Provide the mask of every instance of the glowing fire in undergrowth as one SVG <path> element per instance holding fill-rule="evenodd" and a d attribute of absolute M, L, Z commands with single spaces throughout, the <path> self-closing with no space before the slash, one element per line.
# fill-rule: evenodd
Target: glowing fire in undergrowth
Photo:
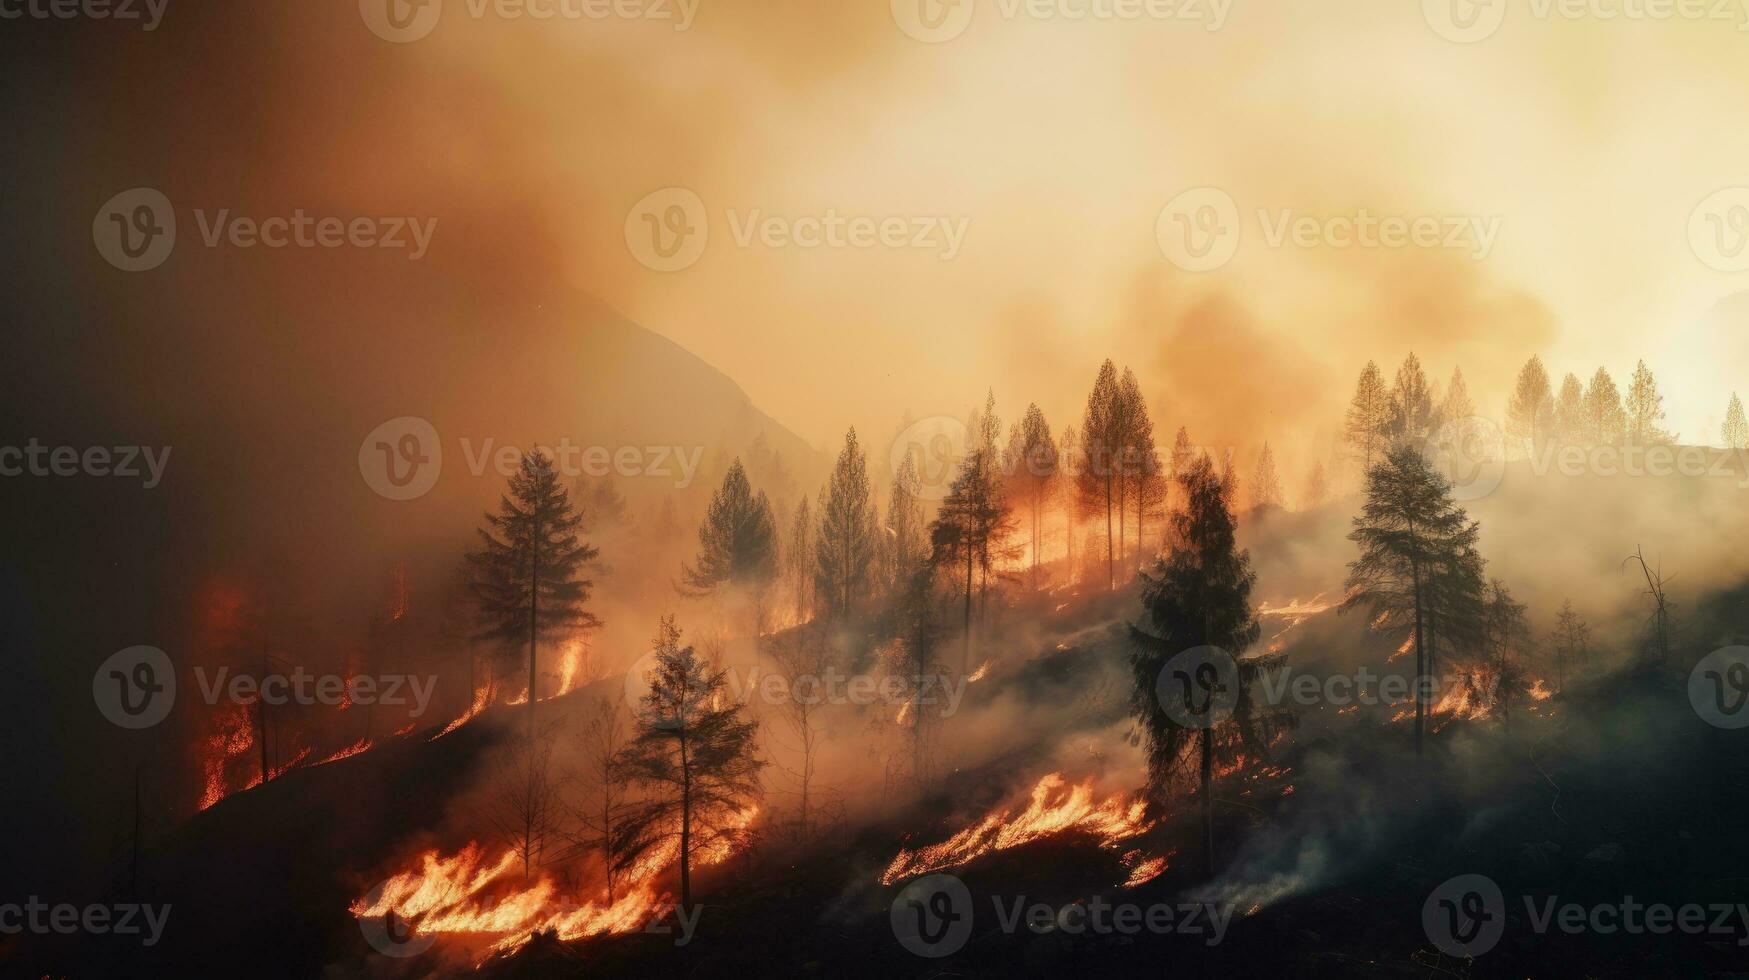
<path fill-rule="evenodd" d="M 523 946 L 534 932 L 553 931 L 561 941 L 636 930 L 669 907 L 670 895 L 656 890 L 653 879 L 678 861 L 678 840 L 671 840 L 644 857 L 621 878 L 624 889 L 610 902 L 605 894 L 579 904 L 564 897 L 561 887 L 543 872 L 524 879 L 518 854 L 508 849 L 495 859 L 487 857 L 485 847 L 474 841 L 448 857 L 433 849 L 420 854 L 415 867 L 387 879 L 377 891 L 353 901 L 349 910 L 358 919 L 396 914 L 418 933 L 466 935 L 486 940 L 490 951 L 509 951 Z M 693 857 L 696 867 L 720 864 L 733 854 L 733 845 L 725 838 L 699 848 Z M 760 812 L 756 806 L 741 810 L 728 821 L 730 831 L 744 830 Z"/>
<path fill-rule="evenodd" d="M 249 710 L 245 705 L 235 705 L 214 718 L 214 731 L 202 744 L 201 763 L 204 776 L 204 790 L 198 806 L 198 810 L 204 810 L 214 805 L 231 792 L 227 773 L 232 762 L 250 753 L 255 748 L 255 734 Z"/>
<path fill-rule="evenodd" d="M 1101 802 L 1095 800 L 1092 778 L 1078 785 L 1069 785 L 1061 773 L 1054 772 L 1045 776 L 1033 787 L 1027 807 L 1016 815 L 1004 807 L 941 843 L 914 850 L 902 848 L 879 879 L 886 886 L 905 878 L 962 865 L 986 854 L 1017 847 L 1064 831 L 1079 830 L 1101 838 L 1101 846 L 1114 847 L 1147 831 L 1152 825 L 1144 816 L 1145 804 L 1117 794 Z"/>

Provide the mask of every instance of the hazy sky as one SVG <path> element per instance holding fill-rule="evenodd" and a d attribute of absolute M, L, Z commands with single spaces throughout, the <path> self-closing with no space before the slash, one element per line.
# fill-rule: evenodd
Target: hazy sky
<path fill-rule="evenodd" d="M 962 34 L 941 44 L 912 40 L 886 4 L 713 4 L 706 0 L 685 33 L 648 23 L 446 21 L 404 54 L 490 74 L 517 121 L 525 169 L 538 174 L 566 252 L 565 275 L 725 369 L 762 405 L 816 441 L 851 423 L 962 408 L 989 382 L 1006 403 L 1037 397 L 1055 415 L 1073 407 L 1106 353 L 1136 362 L 1155 400 L 1177 401 L 1253 367 L 1243 360 L 1174 368 L 1175 350 L 1239 355 L 1249 346 L 1184 336 L 1244 322 L 1245 337 L 1283 351 L 1262 361 L 1284 396 L 1329 378 L 1346 390 L 1363 358 L 1394 362 L 1412 345 L 1438 374 L 1465 365 L 1483 407 L 1497 412 L 1504 374 L 1538 351 L 1556 372 L 1608 366 L 1620 379 L 1644 356 L 1664 383 L 1672 425 L 1692 435 L 1723 411 L 1730 366 L 1701 347 L 1744 353 L 1741 340 L 1707 311 L 1749 283 L 1749 274 L 1712 271 L 1689 247 L 1689 213 L 1713 191 L 1749 181 L 1749 131 L 1743 124 L 1749 48 L 1742 9 L 1729 20 L 1568 19 L 1514 3 L 1494 35 L 1465 45 L 1440 37 L 1417 3 L 1234 4 L 1219 30 L 1209 30 L 1212 8 L 1188 8 L 1201 22 L 1010 17 L 996 0 L 979 0 Z M 1499 221 L 1486 259 L 1467 249 L 1271 248 L 1257 212 L 1352 216 L 1364 208 L 1376 214 Z M 735 230 L 752 215 L 825 214 L 951 217 L 967 221 L 964 243 L 950 260 L 938 250 L 739 246 Z M 1183 190 L 1211 184 L 1237 202 L 1243 237 L 1234 261 L 1213 273 L 1181 274 L 1163 258 L 1154 230 L 1161 207 Z M 646 193 L 670 185 L 696 191 L 709 214 L 710 242 L 693 266 L 664 274 L 640 266 L 624 243 L 623 218 Z M 1222 313 L 1185 324 L 1182 311 L 1206 293 L 1221 295 Z M 1280 426 L 1301 424 L 1299 405 L 1260 405 Z M 596 82 L 604 56 L 621 67 L 610 84 Z M 609 99 L 610 120 L 578 105 Z"/>
<path fill-rule="evenodd" d="M 902 414 L 961 413 L 993 385 L 1006 420 L 1037 399 L 1058 429 L 1075 418 L 1101 358 L 1134 365 L 1166 433 L 1185 423 L 1203 444 L 1274 442 L 1291 479 L 1327 442 L 1361 363 L 1376 357 L 1389 373 L 1411 347 L 1441 380 L 1460 364 L 1482 411 L 1498 414 L 1512 373 L 1535 352 L 1559 375 L 1607 366 L 1621 383 L 1643 356 L 1662 380 L 1672 429 L 1711 439 L 1747 350 L 1744 303 L 1719 305 L 1749 287 L 1749 273 L 1709 268 L 1692 243 L 1690 217 L 1709 194 L 1749 183 L 1749 35 L 1741 8 L 1725 19 L 1567 17 L 1515 2 L 1485 40 L 1456 44 L 1431 27 L 1445 1 L 1194 4 L 1184 20 L 1060 16 L 1063 10 L 1113 11 L 1118 0 L 959 1 L 698 3 L 683 31 L 675 19 L 506 16 L 502 8 L 447 0 L 430 34 L 403 44 L 377 38 L 354 6 L 170 11 L 158 32 L 127 42 L 116 63 L 154 85 L 113 87 L 115 140 L 139 140 L 125 120 L 149 111 L 170 166 L 103 176 L 90 195 L 149 181 L 211 206 L 424 215 L 440 220 L 430 257 L 451 289 L 587 290 L 723 369 L 770 413 L 814 443 L 835 443 L 847 424 L 889 432 Z M 1156 225 L 1168 201 L 1204 186 L 1232 199 L 1240 237 L 1233 259 L 1212 272 L 1183 272 L 1164 255 Z M 1369 215 L 1433 219 L 1441 245 L 1383 248 L 1270 243 L 1284 218 L 1352 218 Z M 667 187 L 697 195 L 709 241 L 684 269 L 657 272 L 634 251 L 653 240 L 639 202 Z M 776 246 L 758 221 L 776 216 L 786 237 L 829 218 L 898 221 L 904 247 Z M 1728 199 L 1700 231 L 1740 247 L 1749 209 Z M 929 44 L 907 35 L 920 11 L 943 14 L 951 39 Z"/>

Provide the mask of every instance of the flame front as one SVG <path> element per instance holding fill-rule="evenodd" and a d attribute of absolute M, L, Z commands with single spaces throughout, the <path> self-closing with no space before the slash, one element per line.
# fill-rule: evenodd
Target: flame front
<path fill-rule="evenodd" d="M 1102 846 L 1113 847 L 1148 830 L 1152 824 L 1145 818 L 1145 802 L 1127 800 L 1120 794 L 1096 803 L 1091 779 L 1071 787 L 1061 773 L 1054 772 L 1043 777 L 1032 789 L 1029 804 L 1021 813 L 1013 816 L 1005 809 L 993 813 L 944 842 L 916 850 L 902 849 L 878 880 L 886 886 L 905 878 L 962 865 L 986 854 L 1023 845 L 1057 833 L 1076 829 L 1100 837 Z"/>
<path fill-rule="evenodd" d="M 468 935 L 487 939 L 490 952 L 517 950 L 535 932 L 550 931 L 567 941 L 605 934 L 636 931 L 671 905 L 671 896 L 653 885 L 656 875 L 678 863 L 678 840 L 668 840 L 627 871 L 623 879 L 628 889 L 609 902 L 605 894 L 579 905 L 563 898 L 561 887 L 541 871 L 523 879 L 518 854 L 508 849 L 495 859 L 488 859 L 483 845 L 473 841 L 447 858 L 434 848 L 419 855 L 416 866 L 385 880 L 373 898 L 369 894 L 351 903 L 350 912 L 359 919 L 393 913 L 412 924 L 418 933 Z M 720 864 L 731 856 L 734 847 L 725 839 L 697 849 L 693 861 L 700 866 Z M 730 830 L 744 830 L 760 812 L 756 805 L 736 813 L 728 822 Z"/>

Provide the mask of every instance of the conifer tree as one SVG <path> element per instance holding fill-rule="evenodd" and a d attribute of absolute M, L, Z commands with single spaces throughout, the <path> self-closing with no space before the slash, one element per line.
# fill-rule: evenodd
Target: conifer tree
<path fill-rule="evenodd" d="M 1629 445 L 1643 446 L 1670 443 L 1673 437 L 1660 424 L 1665 414 L 1653 375 L 1642 360 L 1637 363 L 1623 402 L 1624 424 L 1624 438 Z"/>
<path fill-rule="evenodd" d="M 1749 422 L 1745 418 L 1744 408 L 1737 394 L 1733 392 L 1729 401 L 1722 430 L 1725 447 L 1735 449 L 1749 448 Z"/>
<path fill-rule="evenodd" d="M 1390 397 L 1377 364 L 1369 359 L 1361 374 L 1346 417 L 1345 438 L 1353 457 L 1360 461 L 1364 471 L 1371 469 L 1376 459 L 1386 448 L 1388 440 L 1387 432 L 1390 416 Z"/>
<path fill-rule="evenodd" d="M 753 494 L 740 459 L 735 459 L 713 497 L 699 531 L 700 550 L 694 565 L 683 565 L 681 592 L 695 596 L 709 595 L 726 585 L 760 591 L 775 577 L 777 569 L 777 530 L 771 507 L 764 493 Z"/>
<path fill-rule="evenodd" d="M 819 527 L 815 543 L 817 595 L 828 616 L 835 618 L 847 615 L 867 594 L 872 566 L 876 557 L 874 508 L 865 460 L 853 427 L 849 432 L 826 489 L 819 516 Z"/>
<path fill-rule="evenodd" d="M 1549 434 L 1552 423 L 1554 406 L 1548 375 L 1539 357 L 1532 356 L 1519 373 L 1514 391 L 1507 404 L 1505 431 L 1509 446 L 1531 454 L 1537 452 Z"/>
<path fill-rule="evenodd" d="M 1081 507 L 1086 512 L 1105 516 L 1108 574 L 1108 589 L 1116 589 L 1115 515 L 1121 486 L 1120 464 L 1122 451 L 1120 389 L 1115 365 L 1108 358 L 1102 365 L 1088 399 L 1080 432 L 1081 440 L 1077 482 Z"/>
<path fill-rule="evenodd" d="M 598 557 L 598 550 L 577 538 L 580 521 L 550 459 L 538 450 L 523 455 L 518 471 L 508 478 L 508 492 L 501 497 L 498 512 L 485 514 L 486 526 L 479 529 L 481 550 L 469 554 L 470 584 L 482 626 L 475 639 L 497 641 L 508 651 L 526 645 L 528 653 L 528 711 L 530 740 L 534 738 L 538 642 L 563 632 L 600 627 L 600 620 L 585 609 L 593 583 L 579 575 L 580 568 Z"/>
<path fill-rule="evenodd" d="M 1030 526 L 1031 587 L 1038 590 L 1041 552 L 1041 534 L 1044 508 L 1057 475 L 1059 464 L 1058 450 L 1044 415 L 1036 404 L 1030 404 L 1020 424 L 1013 427 L 1004 462 L 1006 489 L 1012 500 L 1026 507 Z"/>
<path fill-rule="evenodd" d="M 614 760 L 617 780 L 644 791 L 646 795 L 615 827 L 615 853 L 622 869 L 632 867 L 653 848 L 673 841 L 678 849 L 681 906 L 691 906 L 691 864 L 698 850 L 731 841 L 743 828 L 734 818 L 761 796 L 759 774 L 765 764 L 757 752 L 758 725 L 742 716 L 741 706 L 729 695 L 726 670 L 713 669 L 691 646 L 680 646 L 681 633 L 671 616 L 661 620 L 655 642 L 655 659 L 648 675 L 649 690 L 636 707 L 634 737 Z"/>

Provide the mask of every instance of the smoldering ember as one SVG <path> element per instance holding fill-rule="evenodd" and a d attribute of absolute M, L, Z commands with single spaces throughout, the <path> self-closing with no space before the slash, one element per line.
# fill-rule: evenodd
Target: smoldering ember
<path fill-rule="evenodd" d="M 0 0 L 8 172 L 0 523 L 0 976 L 543 980 L 547 978 L 1728 977 L 1749 974 L 1749 414 L 1749 184 L 1739 110 L 1749 77 L 1736 5 L 1224 0 L 847 0 L 829 3 L 561 0 L 227 3 Z"/>

